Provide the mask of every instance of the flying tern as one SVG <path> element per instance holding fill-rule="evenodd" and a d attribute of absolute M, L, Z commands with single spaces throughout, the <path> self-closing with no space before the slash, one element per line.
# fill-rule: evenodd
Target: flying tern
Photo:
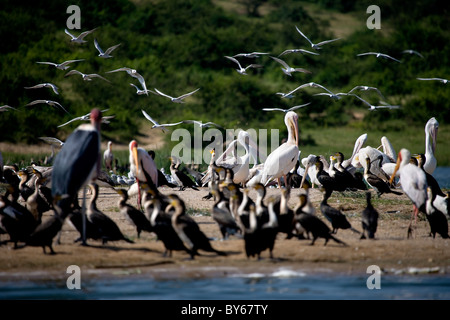
<path fill-rule="evenodd" d="M 99 52 L 99 54 L 98 56 L 102 58 L 110 58 L 114 57 L 110 55 L 112 51 L 119 47 L 122 44 L 118 44 L 108 48 L 106 51 L 103 51 L 99 45 L 99 44 L 96 38 L 94 38 L 94 44 L 96 48 Z"/>
<path fill-rule="evenodd" d="M 312 42 L 309 38 L 305 36 L 297 26 L 295 26 L 296 30 L 310 43 L 312 48 L 317 50 L 322 49 L 321 46 L 325 44 L 333 42 L 339 40 L 340 38 L 333 39 L 329 40 L 326 40 L 316 44 Z"/>

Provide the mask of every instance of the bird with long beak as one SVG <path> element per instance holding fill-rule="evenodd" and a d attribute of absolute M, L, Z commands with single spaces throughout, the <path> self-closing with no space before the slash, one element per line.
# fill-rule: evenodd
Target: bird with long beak
<path fill-rule="evenodd" d="M 429 119 L 425 127 L 425 153 L 426 161 L 424 164 L 424 169 L 427 173 L 432 174 L 436 168 L 437 164 L 437 161 L 434 155 L 436 148 L 436 144 L 437 136 L 439 125 L 438 121 L 434 118 Z"/>
<path fill-rule="evenodd" d="M 138 147 L 138 144 L 136 140 L 132 140 L 129 145 L 129 149 L 130 153 L 129 158 L 130 166 L 130 170 L 136 179 L 139 191 L 138 194 L 138 207 L 141 203 L 140 182 L 145 182 L 150 183 L 147 179 L 148 176 L 151 179 L 154 186 L 157 187 L 158 185 L 158 172 L 157 167 L 152 157 L 148 153 L 145 149 Z"/>
<path fill-rule="evenodd" d="M 298 146 L 299 141 L 298 130 L 298 116 L 295 112 L 291 111 L 285 114 L 284 121 L 288 131 L 288 138 L 286 142 L 282 144 L 269 155 L 264 163 L 264 167 L 262 172 L 261 181 L 262 184 L 267 185 L 272 179 L 278 179 L 278 184 L 281 188 L 281 177 L 284 177 L 285 186 L 287 186 L 287 173 L 293 169 L 297 160 L 299 151 Z"/>
<path fill-rule="evenodd" d="M 399 173 L 401 187 L 404 192 L 413 203 L 414 211 L 415 223 L 417 223 L 417 218 L 419 211 L 420 211 L 426 214 L 427 188 L 427 182 L 425 173 L 418 167 L 410 163 L 411 155 L 410 151 L 404 148 L 399 151 L 396 165 L 394 169 L 394 172 L 389 182 L 390 182 L 391 186 L 397 172 Z M 412 231 L 411 227 L 413 215 L 411 219 L 408 229 L 408 239 Z"/>

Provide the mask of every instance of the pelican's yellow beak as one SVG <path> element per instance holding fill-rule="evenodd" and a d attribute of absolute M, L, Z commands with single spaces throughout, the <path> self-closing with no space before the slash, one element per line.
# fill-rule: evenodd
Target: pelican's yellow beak
<path fill-rule="evenodd" d="M 136 146 L 133 146 L 132 149 L 133 158 L 135 163 L 136 169 L 136 173 L 140 172 L 139 171 L 139 166 L 138 151 Z"/>
<path fill-rule="evenodd" d="M 395 165 L 394 171 L 389 181 L 389 184 L 392 185 L 393 181 L 398 170 L 400 166 L 401 161 L 401 157 L 400 155 L 397 159 L 396 166 Z"/>

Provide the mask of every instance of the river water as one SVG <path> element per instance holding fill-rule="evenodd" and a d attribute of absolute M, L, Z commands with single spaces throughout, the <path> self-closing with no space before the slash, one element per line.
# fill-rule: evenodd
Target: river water
<path fill-rule="evenodd" d="M 328 300 L 391 300 L 395 299 L 446 300 L 450 299 L 450 275 L 440 272 L 439 268 L 417 269 L 407 269 L 380 275 L 378 288 L 369 289 L 368 284 L 375 284 L 369 278 L 373 273 L 355 275 L 324 273 L 311 273 L 299 270 L 281 268 L 269 274 L 236 274 L 215 278 L 158 280 L 150 276 L 136 275 L 116 276 L 82 280 L 80 289 L 68 289 L 66 280 L 42 281 L 9 281 L 0 283 L 0 299 L 16 300 L 20 299 L 97 300 L 249 300 L 309 300 L 313 299 Z"/>

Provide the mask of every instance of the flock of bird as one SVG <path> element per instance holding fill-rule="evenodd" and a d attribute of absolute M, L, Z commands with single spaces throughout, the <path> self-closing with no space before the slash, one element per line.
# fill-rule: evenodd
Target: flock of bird
<path fill-rule="evenodd" d="M 448 238 L 448 196 L 442 192 L 432 174 L 437 164 L 434 156 L 439 123 L 432 117 L 425 126 L 425 154 L 412 155 L 404 148 L 397 155 L 386 136 L 381 139 L 383 150 L 369 146 L 363 147 L 368 135 L 359 136 L 349 160 L 339 151 L 327 158 L 322 155 L 310 155 L 302 159 L 299 143 L 298 115 L 293 111 L 309 105 L 305 104 L 285 109 L 265 107 L 264 111 L 282 111 L 285 115 L 284 120 L 288 133 L 288 139 L 258 164 L 261 153 L 247 131 L 241 130 L 222 155 L 211 149 L 211 160 L 206 172 L 197 172 L 186 167 L 188 173 L 182 172 L 180 159 L 171 156 L 170 175 L 158 170 L 154 161 L 155 153 L 138 146 L 136 139 L 129 143 L 129 161 L 128 190 L 117 186 L 118 180 L 111 182 L 114 160 L 111 141 L 101 157 L 100 125 L 112 117 L 102 115 L 106 110 L 92 109 L 90 113 L 73 119 L 62 126 L 76 120 L 90 120 L 81 125 L 63 142 L 53 138 L 41 138 L 52 145 L 52 155 L 56 146 L 61 149 L 54 157 L 53 167 L 39 167 L 34 164 L 24 169 L 0 163 L 2 184 L 7 191 L 0 198 L 0 233 L 6 233 L 15 246 L 38 246 L 53 253 L 53 243 L 57 235 L 59 240 L 63 224 L 67 221 L 81 234 L 78 240 L 87 246 L 87 240 L 134 242 L 124 235 L 113 220 L 97 208 L 96 202 L 100 192 L 99 185 L 105 182 L 120 195 L 119 208 L 136 227 L 138 239 L 142 231 L 154 232 L 169 255 L 174 251 L 185 251 L 193 259 L 201 250 L 226 255 L 214 247 L 193 218 L 187 215 L 181 192 L 187 188 L 208 187 L 209 193 L 204 200 L 215 198 L 211 213 L 225 241 L 231 234 L 243 238 L 247 257 L 259 257 L 263 251 L 268 250 L 271 258 L 278 233 L 285 233 L 287 238 L 312 239 L 312 246 L 319 237 L 346 245 L 335 236 L 338 229 L 348 229 L 361 234 L 360 238 L 374 238 L 377 228 L 378 212 L 372 205 L 369 187 L 374 189 L 380 198 L 383 193 L 406 194 L 414 205 L 408 235 L 412 232 L 413 219 L 421 212 L 427 217 L 433 238 L 437 233 L 443 238 Z M 352 227 L 345 215 L 327 202 L 334 192 L 341 192 L 347 190 L 362 190 L 366 191 L 367 208 L 361 213 L 363 233 Z M 347 93 L 334 93 L 320 84 L 311 82 L 299 86 L 287 93 L 277 93 L 283 98 L 293 98 L 295 91 L 309 87 L 325 90 L 319 94 L 335 99 L 350 95 L 357 97 L 372 110 L 380 108 L 399 108 L 391 105 L 374 106 L 352 92 L 373 90 L 383 97 L 377 87 L 357 86 Z M 123 71 L 140 82 L 142 89 L 132 83 L 139 95 L 151 93 L 165 97 L 175 103 L 181 103 L 200 89 L 173 98 L 157 89 L 148 90 L 144 78 L 134 69 L 123 67 L 107 72 L 112 73 Z M 323 197 L 319 209 L 332 228 L 319 218 L 309 198 L 308 188 L 321 187 Z M 256 58 L 269 53 L 254 52 L 225 57 L 238 65 L 237 72 L 245 76 L 248 68 L 261 68 L 259 64 L 252 64 L 243 69 L 237 57 Z M 194 120 L 185 120 L 170 124 L 159 124 L 142 109 L 143 116 L 154 124 L 152 128 L 163 129 L 185 123 L 221 127 L 214 123 L 204 123 Z M 270 57 L 283 66 L 282 71 L 289 76 L 294 72 L 310 72 L 302 68 L 293 68 L 278 57 Z M 339 40 L 335 39 L 314 43 L 296 27 L 297 32 L 310 43 L 312 49 L 318 51 L 326 44 Z M 297 206 L 289 209 L 288 202 L 292 188 L 301 188 Z M 112 58 L 111 54 L 120 44 L 103 51 L 95 38 L 94 43 L 100 58 Z M 73 69 L 65 75 L 79 74 L 86 82 L 96 78 L 107 79 L 97 74 L 85 74 Z M 85 43 L 84 38 L 97 29 L 92 29 L 76 37 L 66 30 L 73 43 Z M 61 63 L 41 62 L 65 71 L 70 64 L 84 60 L 71 60 Z M 280 196 L 265 199 L 266 188 L 278 185 Z M 50 83 L 43 83 L 26 89 L 51 88 L 56 95 L 59 89 Z M 36 100 L 27 105 L 45 103 L 66 110 L 57 102 L 49 100 Z M 381 53 L 368 52 L 357 56 L 373 55 L 398 62 L 402 61 Z M 168 195 L 161 193 L 158 188 L 165 185 L 179 190 Z M 297 52 L 318 55 L 318 53 L 300 49 L 289 49 L 279 55 Z M 137 207 L 127 203 L 129 197 L 137 194 Z M 239 144 L 246 150 L 244 156 L 238 156 L 236 149 Z M 42 214 L 50 210 L 54 213 L 43 221 Z M 249 195 L 251 189 L 258 193 L 254 201 Z M 80 190 L 84 193 L 81 207 L 78 198 Z M 88 198 L 87 186 L 91 194 L 87 205 L 83 200 Z M 250 169 L 250 158 L 255 159 L 255 165 Z M 3 106 L 0 110 L 10 110 L 10 106 Z M 417 54 L 413 50 L 404 53 Z M 444 79 L 434 78 L 445 83 Z"/>

